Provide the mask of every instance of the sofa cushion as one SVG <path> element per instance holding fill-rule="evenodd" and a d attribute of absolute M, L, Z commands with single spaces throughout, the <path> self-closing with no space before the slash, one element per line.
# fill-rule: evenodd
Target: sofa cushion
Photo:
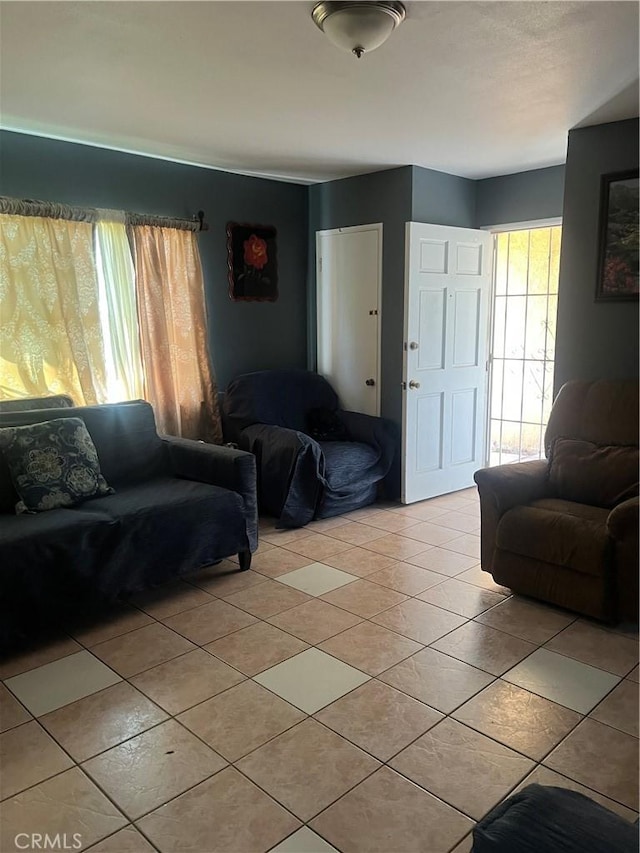
<path fill-rule="evenodd" d="M 110 494 L 114 491 L 107 483 L 102 475 L 96 448 L 83 421 L 78 418 L 61 418 L 30 425 L 0 428 L 0 448 L 9 469 L 13 483 L 20 498 L 15 512 L 38 512 L 75 505 L 94 497 Z"/>
<path fill-rule="evenodd" d="M 579 573 L 601 576 L 605 571 L 608 561 L 610 542 L 606 527 L 608 510 L 558 499 L 538 500 L 529 505 L 514 507 L 502 516 L 496 531 L 496 544 L 499 549 L 548 563 L 569 568 Z"/>
<path fill-rule="evenodd" d="M 19 499 L 12 481 L 9 469 L 4 455 L 0 451 L 0 514 L 9 513 L 14 514 L 16 504 Z"/>
<path fill-rule="evenodd" d="M 369 469 L 373 469 L 379 459 L 380 454 L 374 447 L 358 442 L 346 441 L 320 441 L 319 444 L 323 452 L 325 460 L 325 476 L 331 489 L 340 489 L 346 486 L 353 487 Z M 363 486 L 371 485 L 366 481 Z"/>
<path fill-rule="evenodd" d="M 0 550 L 2 570 L 0 574 L 1 593 L 0 598 L 12 609 L 21 601 L 40 602 L 47 608 L 53 602 L 79 593 L 81 587 L 85 590 L 107 555 L 114 532 L 113 520 L 94 509 L 86 512 L 92 501 L 73 508 L 61 508 L 37 514 L 3 515 L 0 520 Z"/>
<path fill-rule="evenodd" d="M 532 784 L 500 803 L 478 822 L 473 831 L 473 853 L 604 853 L 638 853 L 638 830 L 632 824 L 579 792 L 556 787 Z"/>
<path fill-rule="evenodd" d="M 87 509 L 106 516 L 116 525 L 117 541 L 110 556 L 109 572 L 96 575 L 96 586 L 105 594 L 136 591 L 161 582 L 170 577 L 211 564 L 223 554 L 230 555 L 248 547 L 243 497 L 236 492 L 209 484 L 170 477 L 164 477 L 123 487 L 113 495 L 95 500 L 86 505 Z"/>
<path fill-rule="evenodd" d="M 321 407 L 310 409 L 306 415 L 306 433 L 318 442 L 325 441 L 349 441 L 351 438 L 345 425 L 337 412 Z"/>
<path fill-rule="evenodd" d="M 623 501 L 638 494 L 638 468 L 640 460 L 640 454 L 637 446 L 599 446 L 590 442 L 560 437 L 553 442 L 549 463 L 549 485 L 553 494 L 563 499 L 601 507 L 611 508 Z"/>

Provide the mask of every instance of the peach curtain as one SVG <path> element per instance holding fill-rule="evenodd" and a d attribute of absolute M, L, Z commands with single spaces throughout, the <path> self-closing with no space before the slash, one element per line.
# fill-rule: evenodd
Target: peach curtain
<path fill-rule="evenodd" d="M 153 226 L 137 225 L 130 228 L 134 250 L 137 286 L 138 314 L 147 399 L 153 404 L 159 431 L 168 434 L 217 443 L 223 442 L 215 379 L 208 354 L 206 315 L 203 278 L 196 236 L 193 232 Z"/>
<path fill-rule="evenodd" d="M 99 298 L 92 239 L 92 223 L 0 213 L 0 399 L 68 393 L 79 406 L 106 402 L 106 393 L 104 344 L 99 313 Z"/>

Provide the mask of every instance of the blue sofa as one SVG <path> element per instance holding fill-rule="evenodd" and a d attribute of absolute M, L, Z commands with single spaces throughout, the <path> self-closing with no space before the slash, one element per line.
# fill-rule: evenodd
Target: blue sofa
<path fill-rule="evenodd" d="M 257 543 L 257 512 L 255 458 L 249 453 L 195 441 L 158 436 L 152 407 L 144 401 L 108 405 L 0 413 L 0 426 L 24 425 L 64 417 L 82 417 L 96 447 L 103 475 L 116 493 L 87 501 L 70 508 L 61 508 L 35 514 L 15 515 L 16 494 L 5 462 L 0 453 L 0 595 L 4 632 L 10 636 L 20 627 L 21 615 L 28 614 L 27 622 L 33 625 L 35 609 L 48 614 L 73 602 L 113 601 L 237 554 L 241 569 L 248 569 Z"/>

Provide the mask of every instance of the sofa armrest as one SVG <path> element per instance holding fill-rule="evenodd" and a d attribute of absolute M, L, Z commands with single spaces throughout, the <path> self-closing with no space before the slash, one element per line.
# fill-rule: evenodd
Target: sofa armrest
<path fill-rule="evenodd" d="M 382 482 L 385 493 L 389 498 L 397 495 L 396 481 L 399 481 L 399 459 L 400 441 L 399 430 L 394 422 L 385 418 L 350 411 L 340 410 L 338 414 L 353 441 L 364 443 L 375 448 L 379 454 L 378 466 L 383 478 Z"/>
<path fill-rule="evenodd" d="M 519 463 L 481 469 L 475 472 L 474 479 L 478 487 L 481 512 L 481 565 L 483 570 L 491 572 L 493 565 L 497 526 L 503 514 L 513 507 L 527 504 L 534 500 L 544 497 L 548 487 L 548 460 L 537 460 L 529 462 Z"/>
<path fill-rule="evenodd" d="M 339 410 L 338 414 L 347 429 L 352 440 L 364 443 L 386 445 L 390 442 L 395 445 L 397 438 L 397 429 L 394 423 L 387 419 L 362 413 L 343 410 Z"/>
<path fill-rule="evenodd" d="M 607 530 L 612 539 L 617 541 L 621 541 L 630 537 L 638 538 L 639 523 L 640 501 L 640 497 L 633 497 L 619 504 L 611 510 L 607 519 Z"/>
<path fill-rule="evenodd" d="M 169 436 L 162 436 L 162 441 L 173 472 L 177 477 L 207 483 L 237 492 L 243 498 L 250 550 L 254 551 L 257 546 L 257 531 L 258 523 L 256 477 L 256 459 L 251 453 L 193 440 Z"/>

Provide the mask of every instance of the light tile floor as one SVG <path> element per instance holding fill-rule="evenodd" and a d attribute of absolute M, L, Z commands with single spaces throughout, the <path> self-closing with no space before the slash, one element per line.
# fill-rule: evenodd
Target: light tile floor
<path fill-rule="evenodd" d="M 638 811 L 638 639 L 635 627 L 609 628 L 510 593 L 478 568 L 478 501 L 473 489 L 405 507 L 384 503 L 293 531 L 276 531 L 272 519 L 261 520 L 261 542 L 250 571 L 241 573 L 232 559 L 139 597 L 98 621 L 66 625 L 59 635 L 0 662 L 1 852 L 17 850 L 16 832 L 60 833 L 96 853 L 267 853 L 411 853 L 468 853 L 472 825 L 496 803 L 532 780 L 582 791 L 630 820 Z"/>

